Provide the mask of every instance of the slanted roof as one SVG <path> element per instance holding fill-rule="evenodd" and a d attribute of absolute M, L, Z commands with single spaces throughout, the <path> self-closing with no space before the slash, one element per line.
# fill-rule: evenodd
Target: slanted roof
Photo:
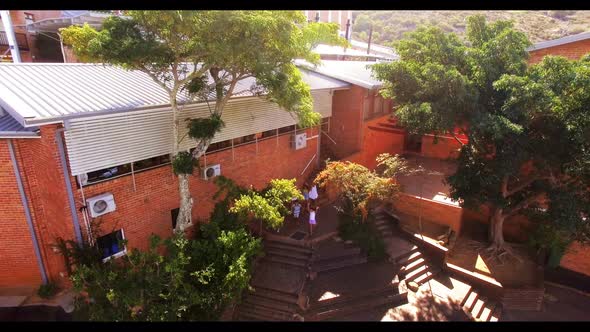
<path fill-rule="evenodd" d="M 0 64 L 0 105 L 25 127 L 47 123 L 56 123 L 68 118 L 165 106 L 169 105 L 169 98 L 167 92 L 146 74 L 140 71 L 130 71 L 114 66 L 100 64 L 44 63 L 26 63 L 14 64 Z M 303 72 L 303 77 L 313 90 L 348 88 L 349 84 L 320 74 Z M 253 77 L 239 81 L 235 89 L 234 97 L 246 97 L 256 95 L 251 89 L 255 81 Z M 180 102 L 187 100 L 181 96 Z"/>
<path fill-rule="evenodd" d="M 557 46 L 584 40 L 590 39 L 590 32 L 586 32 L 580 34 L 572 35 L 552 40 L 540 42 L 535 44 L 527 49 L 527 51 L 535 51 L 541 49 Z"/>
<path fill-rule="evenodd" d="M 303 60 L 298 60 L 297 63 L 302 66 L 318 73 L 340 80 L 369 89 L 374 89 L 382 87 L 382 83 L 373 77 L 370 68 L 376 62 L 364 61 L 348 61 L 326 60 L 321 61 L 321 64 L 315 67 Z"/>
<path fill-rule="evenodd" d="M 371 53 L 381 55 L 390 60 L 396 60 L 400 58 L 393 48 L 371 43 L 370 50 Z M 368 43 L 356 40 L 350 40 L 351 47 L 359 48 L 366 51 L 368 47 Z"/>
<path fill-rule="evenodd" d="M 34 127 L 25 128 L 19 123 L 9 114 L 0 110 L 0 138 L 30 138 L 39 137 L 37 133 L 38 128 Z"/>
<path fill-rule="evenodd" d="M 339 46 L 334 46 L 330 45 L 320 44 L 313 49 L 313 52 L 322 55 L 331 55 L 350 56 L 361 57 L 380 58 L 384 57 L 379 55 L 373 54 L 368 54 L 365 52 L 350 48 L 346 48 Z"/>

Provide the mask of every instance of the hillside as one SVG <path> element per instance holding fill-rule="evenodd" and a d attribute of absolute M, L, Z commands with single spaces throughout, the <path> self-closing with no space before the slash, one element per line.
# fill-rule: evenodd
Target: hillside
<path fill-rule="evenodd" d="M 500 19 L 514 21 L 516 29 L 525 32 L 533 43 L 590 31 L 590 11 L 558 10 L 560 11 L 358 11 L 353 14 L 354 21 L 353 38 L 367 42 L 370 27 L 373 23 L 373 43 L 387 45 L 388 43 L 402 38 L 405 32 L 414 30 L 418 25 L 435 25 L 448 32 L 455 32 L 461 35 L 465 32 L 466 17 L 475 14 L 484 14 L 492 22 Z"/>

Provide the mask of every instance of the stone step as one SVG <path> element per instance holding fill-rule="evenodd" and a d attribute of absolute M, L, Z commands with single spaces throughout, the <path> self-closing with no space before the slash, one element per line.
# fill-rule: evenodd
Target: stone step
<path fill-rule="evenodd" d="M 429 268 L 426 273 L 423 274 L 411 280 L 421 285 L 427 282 L 437 276 L 442 270 L 438 268 L 429 267 Z"/>
<path fill-rule="evenodd" d="M 417 269 L 422 265 L 426 265 L 426 261 L 423 257 L 419 257 L 419 258 L 406 265 L 404 265 L 400 271 L 399 271 L 401 275 L 406 275 L 413 271 Z"/>
<path fill-rule="evenodd" d="M 297 305 L 298 300 L 299 296 L 296 294 L 281 291 L 257 286 L 254 291 L 249 293 L 249 295 L 253 295 L 267 298 L 272 300 L 279 301 L 285 303 L 291 303 Z"/>
<path fill-rule="evenodd" d="M 430 268 L 428 265 L 420 265 L 419 267 L 410 272 L 406 274 L 405 274 L 404 278 L 406 281 L 406 283 L 413 281 L 424 274 L 427 273 Z"/>
<path fill-rule="evenodd" d="M 355 265 L 367 263 L 368 259 L 366 255 L 354 255 L 356 256 L 351 256 L 344 259 L 332 260 L 328 262 L 320 263 L 316 263 L 312 265 L 312 271 L 317 272 L 322 272 L 331 271 Z"/>
<path fill-rule="evenodd" d="M 384 231 L 391 230 L 390 226 L 385 224 L 386 225 L 381 225 L 377 226 L 376 230 L 380 232 Z"/>
<path fill-rule="evenodd" d="M 491 322 L 496 322 L 500 320 L 502 313 L 502 309 L 501 305 L 497 304 L 496 304 L 494 308 L 488 321 Z"/>
<path fill-rule="evenodd" d="M 323 310 L 330 307 L 337 305 L 341 305 L 347 303 L 356 299 L 382 296 L 384 294 L 397 294 L 398 292 L 399 282 L 395 282 L 388 285 L 384 286 L 365 290 L 353 293 L 343 294 L 340 296 L 321 301 L 316 302 L 311 305 L 310 311 L 317 310 Z"/>
<path fill-rule="evenodd" d="M 297 259 L 270 254 L 263 257 L 263 260 L 270 262 L 282 264 L 302 268 L 306 268 L 309 266 L 309 262 L 306 260 Z"/>
<path fill-rule="evenodd" d="M 471 286 L 470 286 L 467 292 L 463 298 L 460 304 L 461 307 L 463 307 L 465 306 L 467 301 L 469 297 L 474 291 L 473 287 Z"/>
<path fill-rule="evenodd" d="M 396 306 L 404 304 L 408 302 L 407 293 L 405 292 L 398 294 L 393 293 L 387 294 L 382 294 L 376 297 L 365 297 L 359 298 L 329 307 L 313 311 L 305 318 L 310 321 L 318 321 L 336 317 L 342 317 L 357 312 L 371 309 L 381 307 L 386 305 L 391 306 Z"/>
<path fill-rule="evenodd" d="M 299 306 L 291 302 L 286 302 L 272 298 L 265 297 L 252 294 L 247 295 L 243 301 L 243 304 L 250 304 L 257 305 L 271 309 L 275 309 L 280 311 L 289 312 L 295 312 Z"/>
<path fill-rule="evenodd" d="M 480 297 L 471 312 L 473 317 L 477 320 L 477 318 L 478 318 L 485 307 L 485 301 L 488 300 L 484 297 Z"/>
<path fill-rule="evenodd" d="M 292 314 L 290 315 L 283 313 L 272 311 L 254 308 L 244 307 L 240 307 L 238 314 L 239 320 L 269 321 L 286 321 L 291 320 Z"/>
<path fill-rule="evenodd" d="M 290 318 L 297 310 L 285 310 L 277 308 L 269 307 L 258 302 L 257 303 L 251 302 L 245 302 L 240 305 L 241 310 L 243 308 L 255 312 L 259 312 L 267 316 L 276 318 L 280 319 L 284 319 L 286 317 Z"/>
<path fill-rule="evenodd" d="M 303 260 L 307 260 L 311 259 L 312 253 L 304 253 L 299 251 L 295 251 L 288 249 L 278 248 L 274 247 L 270 247 L 265 250 L 266 255 L 272 255 Z"/>
<path fill-rule="evenodd" d="M 468 312 L 472 312 L 473 308 L 477 302 L 477 301 L 479 298 L 479 294 L 475 292 L 472 292 L 469 296 L 469 297 L 465 303 L 464 307 Z"/>
<path fill-rule="evenodd" d="M 486 322 L 490 320 L 491 316 L 492 310 L 494 306 L 488 302 L 484 307 L 481 313 L 477 318 L 478 321 L 481 321 Z"/>
<path fill-rule="evenodd" d="M 398 256 L 395 258 L 395 262 L 398 264 L 404 264 L 407 259 L 411 256 L 417 253 L 421 254 L 418 248 L 415 248 L 403 254 Z"/>
<path fill-rule="evenodd" d="M 299 252 L 309 254 L 313 253 L 313 249 L 310 248 L 305 246 L 298 245 L 294 245 L 290 243 L 280 242 L 273 240 L 266 240 L 262 243 L 266 249 L 273 248 L 282 249 L 286 250 Z"/>
<path fill-rule="evenodd" d="M 344 260 L 356 257 L 362 256 L 361 249 L 357 247 L 353 248 L 347 249 L 340 251 L 342 252 L 331 253 L 321 256 L 320 254 L 316 255 L 312 261 L 312 264 L 327 264 L 333 262 Z"/>

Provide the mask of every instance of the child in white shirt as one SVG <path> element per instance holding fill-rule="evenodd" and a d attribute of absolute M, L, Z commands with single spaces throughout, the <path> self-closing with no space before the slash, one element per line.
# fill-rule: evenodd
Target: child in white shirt
<path fill-rule="evenodd" d="M 309 231 L 310 237 L 313 233 L 313 229 L 316 225 L 316 213 L 318 209 L 318 208 L 312 205 L 309 210 Z"/>

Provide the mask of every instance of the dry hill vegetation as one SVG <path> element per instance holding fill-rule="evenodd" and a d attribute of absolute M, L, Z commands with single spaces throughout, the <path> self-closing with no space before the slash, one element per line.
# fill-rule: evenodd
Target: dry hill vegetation
<path fill-rule="evenodd" d="M 491 23 L 497 20 L 514 20 L 515 28 L 526 33 L 533 43 L 590 31 L 590 11 L 561 10 L 541 11 L 522 11 L 360 11 L 353 13 L 354 21 L 353 38 L 367 42 L 370 28 L 373 24 L 373 35 L 372 39 L 374 43 L 386 45 L 391 42 L 402 38 L 404 33 L 413 30 L 420 25 L 435 25 L 448 32 L 455 32 L 461 35 L 465 32 L 466 17 L 475 14 L 484 14 Z"/>

